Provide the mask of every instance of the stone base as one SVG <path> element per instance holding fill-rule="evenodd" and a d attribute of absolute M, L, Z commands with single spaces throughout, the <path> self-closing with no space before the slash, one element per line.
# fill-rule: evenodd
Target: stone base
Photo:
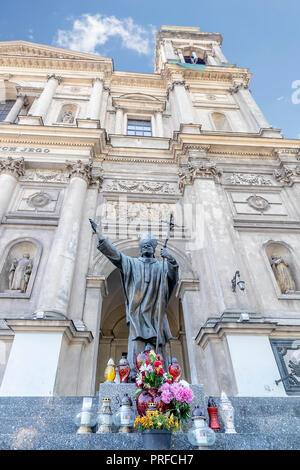
<path fill-rule="evenodd" d="M 103 434 L 96 434 L 93 428 L 93 434 L 77 434 L 78 427 L 74 423 L 74 418 L 80 412 L 82 404 L 82 397 L 52 397 L 48 398 L 32 397 L 0 397 L 0 450 L 32 449 L 43 450 L 142 450 L 142 439 L 140 433 L 122 434 L 117 433 Z M 300 450 L 300 442 L 299 438 L 300 428 L 299 397 L 271 398 L 261 398 L 229 397 L 235 409 L 235 425 L 237 434 L 225 434 L 222 426 L 221 432 L 216 433 L 216 441 L 211 450 Z M 188 441 L 186 434 L 174 434 L 172 437 L 171 450 L 196 450 Z M 94 397 L 92 412 L 95 416 L 98 411 L 98 397 Z M 118 388 L 122 386 L 120 395 L 129 386 L 117 384 L 113 395 L 118 394 Z M 101 394 L 109 392 L 103 383 L 101 387 Z M 219 405 L 219 397 L 214 397 L 215 402 Z M 206 407 L 202 407 L 203 411 L 207 417 Z M 198 404 L 196 398 L 193 405 Z M 115 385 L 109 385 L 112 389 Z"/>

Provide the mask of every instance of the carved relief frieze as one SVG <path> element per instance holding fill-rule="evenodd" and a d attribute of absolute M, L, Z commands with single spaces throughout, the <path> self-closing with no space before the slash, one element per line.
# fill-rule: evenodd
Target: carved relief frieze
<path fill-rule="evenodd" d="M 53 171 L 49 170 L 45 171 L 38 170 L 38 171 L 31 170 L 27 170 L 24 174 L 20 179 L 20 181 L 28 182 L 32 182 L 55 183 L 62 183 L 66 184 L 69 181 L 67 173 L 60 171 Z"/>
<path fill-rule="evenodd" d="M 268 186 L 272 186 L 273 184 L 272 180 L 271 179 L 266 177 L 266 176 L 255 174 L 234 173 L 231 175 L 226 177 L 225 179 L 225 183 L 227 183 L 235 185 L 247 185 Z"/>
<path fill-rule="evenodd" d="M 112 201 L 108 200 L 106 206 L 106 213 L 105 218 L 108 220 L 113 220 L 121 222 L 131 222 L 136 220 L 141 221 L 145 221 L 158 222 L 162 220 L 168 220 L 171 212 L 175 213 L 176 204 L 164 203 L 140 202 Z"/>
<path fill-rule="evenodd" d="M 122 180 L 107 180 L 103 185 L 102 190 L 109 192 L 126 192 L 135 193 L 158 194 L 178 194 L 178 189 L 176 183 L 158 182 L 150 181 L 144 182 L 146 181 Z"/>

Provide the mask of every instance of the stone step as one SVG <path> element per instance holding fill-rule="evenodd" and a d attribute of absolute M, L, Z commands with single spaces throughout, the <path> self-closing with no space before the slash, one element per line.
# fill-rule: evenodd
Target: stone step
<path fill-rule="evenodd" d="M 37 431 L 25 429 L 16 434 L 0 434 L 0 450 L 25 450 L 29 449 L 42 450 L 138 450 L 142 450 L 143 447 L 141 434 L 137 433 L 131 434 L 88 434 L 84 435 L 68 434 L 59 434 L 55 435 L 39 433 Z M 298 434 L 287 434 L 283 435 L 265 434 L 231 434 L 217 433 L 217 438 L 212 450 L 300 450 L 300 440 Z M 195 447 L 191 446 L 185 434 L 178 434 L 172 436 L 171 450 L 195 450 Z"/>

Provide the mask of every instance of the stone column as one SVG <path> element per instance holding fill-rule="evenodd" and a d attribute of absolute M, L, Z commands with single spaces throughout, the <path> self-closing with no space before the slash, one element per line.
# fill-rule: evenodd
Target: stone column
<path fill-rule="evenodd" d="M 95 340 L 90 344 L 86 346 L 82 354 L 78 384 L 78 395 L 94 395 L 99 388 L 99 384 L 96 379 L 98 363 L 98 355 L 100 335 L 101 316 L 103 299 L 106 294 L 106 281 L 103 277 L 95 276 L 97 277 L 89 276 L 86 281 L 86 291 L 83 315 L 84 322 L 91 331 Z M 106 367 L 107 361 L 105 357 L 104 362 Z M 93 237 L 93 240 L 96 244 L 96 237 Z"/>
<path fill-rule="evenodd" d="M 83 208 L 88 184 L 91 180 L 91 163 L 85 163 L 79 160 L 75 163 L 71 162 L 67 162 L 67 170 L 69 171 L 70 183 L 65 198 L 58 227 L 53 240 L 52 247 L 44 276 L 37 309 L 36 313 L 37 317 L 41 318 L 49 316 L 66 317 L 68 313 L 68 307 L 74 272 Z"/>
<path fill-rule="evenodd" d="M 253 115 L 260 129 L 261 128 L 270 128 L 270 125 L 257 104 L 254 99 L 248 88 L 249 87 L 243 86 L 239 88 L 238 92 L 248 107 L 249 110 Z"/>
<path fill-rule="evenodd" d="M 192 384 L 196 384 L 200 383 L 201 379 L 200 375 L 201 371 L 199 365 L 199 348 L 195 342 L 195 338 L 199 330 L 200 317 L 199 312 L 199 307 L 200 303 L 198 293 L 195 289 L 192 282 L 190 286 L 183 283 L 180 294 L 183 312 L 186 334 L 186 339 L 191 378 L 190 378 Z"/>
<path fill-rule="evenodd" d="M 211 66 L 218 65 L 218 63 L 216 59 L 211 55 L 207 55 L 207 65 L 213 65 Z"/>
<path fill-rule="evenodd" d="M 194 122 L 193 117 L 193 110 L 191 101 L 184 81 L 182 80 L 178 80 L 173 82 L 172 87 L 173 87 L 176 104 L 179 112 L 179 116 L 180 123 L 187 124 L 191 124 Z"/>
<path fill-rule="evenodd" d="M 115 134 L 123 134 L 123 110 L 119 107 L 117 107 L 115 125 Z"/>
<path fill-rule="evenodd" d="M 243 115 L 249 126 L 251 131 L 258 132 L 262 128 L 270 128 L 270 125 L 266 119 L 249 91 L 248 86 L 241 83 L 235 83 L 234 87 L 229 90 L 233 93 Z"/>
<path fill-rule="evenodd" d="M 34 103 L 34 107 L 30 111 L 28 116 L 35 116 L 40 117 L 44 120 L 54 95 L 57 87 L 59 84 L 61 79 L 54 75 L 50 75 L 52 76 L 48 76 L 48 80 L 44 89 L 37 101 Z"/>
<path fill-rule="evenodd" d="M 163 137 L 164 135 L 163 122 L 162 115 L 162 111 L 157 111 L 155 114 L 155 118 L 156 136 L 159 137 Z"/>
<path fill-rule="evenodd" d="M 23 95 L 19 95 L 21 96 L 18 96 L 16 101 L 15 103 L 6 117 L 4 121 L 4 122 L 13 123 L 14 123 L 18 116 L 20 112 L 24 105 L 25 99 L 26 97 Z"/>
<path fill-rule="evenodd" d="M 24 166 L 24 158 L 17 159 L 13 159 L 9 156 L 8 158 L 0 161 L 0 222 L 7 209 L 10 202 L 17 183 L 19 177 L 24 175 L 25 171 Z"/>
<path fill-rule="evenodd" d="M 213 47 L 213 51 L 215 55 L 216 60 L 218 64 L 224 63 L 228 63 L 228 61 L 222 52 L 221 47 L 218 45 L 214 45 Z"/>
<path fill-rule="evenodd" d="M 103 88 L 103 80 L 99 78 L 96 78 L 93 83 L 93 88 L 90 97 L 87 114 L 87 119 L 95 120 L 99 120 L 100 118 L 100 111 L 101 103 Z"/>

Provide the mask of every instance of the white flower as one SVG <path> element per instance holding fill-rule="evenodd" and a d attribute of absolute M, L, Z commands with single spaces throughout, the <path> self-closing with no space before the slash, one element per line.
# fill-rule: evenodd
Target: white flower
<path fill-rule="evenodd" d="M 190 388 L 190 384 L 186 381 L 184 380 L 180 380 L 179 383 L 180 384 L 184 387 Z"/>

